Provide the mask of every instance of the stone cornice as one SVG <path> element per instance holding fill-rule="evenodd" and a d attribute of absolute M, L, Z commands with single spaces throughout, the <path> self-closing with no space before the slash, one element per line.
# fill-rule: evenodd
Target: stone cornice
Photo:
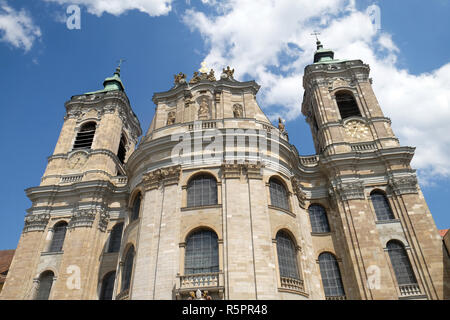
<path fill-rule="evenodd" d="M 223 163 L 221 166 L 222 175 L 224 179 L 239 179 L 242 177 L 246 176 L 250 179 L 262 179 L 262 170 L 265 165 L 258 161 L 254 163 L 249 162 L 243 163 Z"/>

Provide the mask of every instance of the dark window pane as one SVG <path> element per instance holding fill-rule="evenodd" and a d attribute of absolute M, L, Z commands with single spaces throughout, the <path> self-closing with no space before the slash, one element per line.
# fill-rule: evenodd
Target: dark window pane
<path fill-rule="evenodd" d="M 122 291 L 126 290 L 130 288 L 132 272 L 134 260 L 135 250 L 134 252 L 134 247 L 130 247 L 127 252 L 123 266 L 122 275 Z"/>
<path fill-rule="evenodd" d="M 271 201 L 271 205 L 280 208 L 287 210 L 289 210 L 288 197 L 287 191 L 286 190 L 284 186 L 279 182 L 274 179 L 270 179 L 269 184 L 270 193 Z"/>
<path fill-rule="evenodd" d="M 123 164 L 125 160 L 126 152 L 126 140 L 124 134 L 122 134 L 121 138 L 117 155 L 120 162 Z"/>
<path fill-rule="evenodd" d="M 280 274 L 281 277 L 286 277 L 295 279 L 299 279 L 299 276 L 297 262 L 297 255 L 295 246 L 293 242 L 289 236 L 284 232 L 279 232 L 276 237 L 277 245 L 277 250 L 279 266 Z"/>
<path fill-rule="evenodd" d="M 214 232 L 207 230 L 203 230 L 194 233 L 188 237 L 186 246 L 185 259 L 185 274 L 211 273 L 219 271 L 218 242 L 217 236 Z"/>
<path fill-rule="evenodd" d="M 36 300 L 48 300 L 51 290 L 53 282 L 54 276 L 53 272 L 49 271 L 42 273 L 39 279 L 39 284 L 38 291 L 36 296 Z"/>
<path fill-rule="evenodd" d="M 399 285 L 414 284 L 418 284 L 415 276 L 411 265 L 406 251 L 403 245 L 396 241 L 390 241 L 387 245 L 387 247 L 392 266 L 393 268 Z"/>
<path fill-rule="evenodd" d="M 100 296 L 100 300 L 112 300 L 113 293 L 115 280 L 115 271 L 111 272 L 110 272 L 104 276 L 102 283 L 101 293 Z"/>
<path fill-rule="evenodd" d="M 336 100 L 339 110 L 342 119 L 345 119 L 349 117 L 356 116 L 361 116 L 361 114 L 355 99 L 352 94 L 346 93 L 337 93 L 336 96 Z"/>
<path fill-rule="evenodd" d="M 58 223 L 54 228 L 53 236 L 49 251 L 50 252 L 58 252 L 62 251 L 62 249 L 66 233 L 67 227 L 67 223 Z"/>
<path fill-rule="evenodd" d="M 322 280 L 323 285 L 326 297 L 341 296 L 345 295 L 338 263 L 333 255 L 329 253 L 322 253 L 319 257 L 319 264 Z"/>
<path fill-rule="evenodd" d="M 95 135 L 96 127 L 96 123 L 92 122 L 91 122 L 82 126 L 80 130 L 77 134 L 73 149 L 90 149 Z"/>
<path fill-rule="evenodd" d="M 188 184 L 187 189 L 187 206 L 190 207 L 213 205 L 217 204 L 217 184 L 216 180 L 212 177 L 207 175 L 200 175 L 191 180 Z"/>
<path fill-rule="evenodd" d="M 133 205 L 131 219 L 131 221 L 133 221 L 139 218 L 140 214 L 141 198 L 141 194 L 139 193 L 135 198 Z"/>
<path fill-rule="evenodd" d="M 312 232 L 317 233 L 323 233 L 330 232 L 330 230 L 326 213 L 325 209 L 322 206 L 318 205 L 311 205 L 308 210 L 309 212 L 311 225 L 312 227 Z"/>
<path fill-rule="evenodd" d="M 371 200 L 378 220 L 389 220 L 394 219 L 394 216 L 387 199 L 385 195 L 380 193 L 375 192 L 371 194 Z"/>
<path fill-rule="evenodd" d="M 109 245 L 108 252 L 118 252 L 120 249 L 123 226 L 123 223 L 117 223 L 113 228 L 111 232 Z"/>

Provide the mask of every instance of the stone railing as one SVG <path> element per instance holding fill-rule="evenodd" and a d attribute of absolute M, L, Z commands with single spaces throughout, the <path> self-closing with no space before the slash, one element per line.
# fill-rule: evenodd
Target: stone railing
<path fill-rule="evenodd" d="M 352 144 L 351 146 L 351 150 L 355 152 L 360 152 L 373 151 L 378 149 L 376 143 L 372 142 L 368 142 L 370 143 L 364 143 Z"/>
<path fill-rule="evenodd" d="M 302 280 L 290 278 L 288 277 L 281 277 L 281 288 L 297 291 L 302 292 L 304 292 L 304 284 Z"/>
<path fill-rule="evenodd" d="M 113 181 L 115 184 L 126 185 L 128 181 L 128 177 L 126 176 L 118 176 L 113 178 Z"/>
<path fill-rule="evenodd" d="M 217 122 L 215 121 L 197 121 L 193 123 L 190 123 L 188 126 L 189 131 L 207 129 L 213 129 L 217 128 Z"/>
<path fill-rule="evenodd" d="M 399 285 L 400 293 L 401 297 L 412 296 L 421 295 L 421 292 L 419 287 L 418 284 L 409 284 L 407 285 Z"/>
<path fill-rule="evenodd" d="M 315 155 L 311 156 L 301 156 L 299 157 L 300 161 L 301 164 L 308 167 L 317 166 L 319 162 L 319 157 L 318 155 Z"/>
<path fill-rule="evenodd" d="M 221 279 L 222 273 L 204 273 L 202 274 L 196 274 L 179 276 L 180 280 L 180 289 L 196 288 L 213 287 L 218 287 L 222 285 L 223 280 Z"/>
<path fill-rule="evenodd" d="M 83 177 L 83 174 L 79 174 L 81 175 L 62 176 L 60 182 L 63 183 L 73 183 L 82 181 Z"/>
<path fill-rule="evenodd" d="M 346 300 L 346 296 L 345 295 L 343 296 L 326 296 L 326 300 Z"/>

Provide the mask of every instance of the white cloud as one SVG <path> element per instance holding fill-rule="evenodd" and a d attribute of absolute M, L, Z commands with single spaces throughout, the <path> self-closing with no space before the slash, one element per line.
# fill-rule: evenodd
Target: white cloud
<path fill-rule="evenodd" d="M 399 138 L 402 145 L 417 146 L 416 154 L 412 165 L 420 170 L 422 178 L 450 177 L 450 134 L 449 130 L 450 116 L 450 63 L 428 73 L 416 75 L 398 67 L 396 63 L 400 51 L 388 33 L 380 33 L 369 13 L 357 10 L 353 0 L 325 0 L 321 1 L 299 0 L 294 1 L 288 0 L 227 0 L 220 3 L 215 14 L 206 14 L 194 8 L 187 10 L 184 16 L 184 23 L 194 31 L 199 31 L 210 49 L 205 58 L 208 65 L 218 70 L 228 65 L 236 69 L 236 78 L 253 78 L 262 85 L 260 97 L 263 107 L 274 120 L 279 114 L 291 121 L 301 116 L 302 79 L 304 67 L 311 63 L 315 49 L 314 38 L 310 35 L 315 30 L 320 30 L 322 43 L 327 47 L 334 48 L 336 59 L 360 59 L 371 66 L 371 76 L 374 80 L 373 87 L 385 115 L 391 118 L 394 131 Z"/>
<path fill-rule="evenodd" d="M 31 17 L 24 9 L 17 11 L 14 8 L 10 7 L 6 1 L 0 0 L 0 41 L 8 43 L 17 48 L 24 49 L 26 52 L 30 50 L 35 40 L 41 37 L 41 32 L 39 27 L 35 26 Z"/>
<path fill-rule="evenodd" d="M 170 12 L 172 0 L 100 0 L 43 0 L 49 2 L 54 2 L 63 5 L 81 5 L 86 7 L 89 13 L 100 16 L 104 13 L 108 13 L 117 16 L 122 14 L 129 10 L 138 10 L 152 16 L 157 16 L 164 15 Z"/>

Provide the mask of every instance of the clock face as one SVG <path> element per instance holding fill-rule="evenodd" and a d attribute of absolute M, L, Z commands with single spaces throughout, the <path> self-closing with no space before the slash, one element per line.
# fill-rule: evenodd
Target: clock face
<path fill-rule="evenodd" d="M 363 123 L 359 121 L 353 120 L 354 121 L 349 121 L 345 126 L 345 130 L 348 136 L 355 139 L 365 139 L 369 137 L 369 128 Z"/>
<path fill-rule="evenodd" d="M 83 152 L 76 152 L 78 153 L 74 153 L 69 159 L 69 168 L 74 169 L 78 169 L 83 167 L 87 160 L 87 157 L 85 153 Z"/>

